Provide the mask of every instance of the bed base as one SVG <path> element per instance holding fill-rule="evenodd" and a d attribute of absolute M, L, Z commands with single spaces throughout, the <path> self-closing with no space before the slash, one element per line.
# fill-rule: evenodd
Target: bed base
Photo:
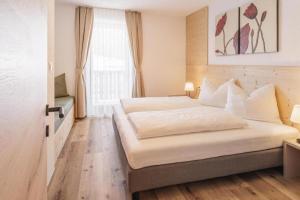
<path fill-rule="evenodd" d="M 239 154 L 206 159 L 193 161 L 162 165 L 147 167 L 139 169 L 132 169 L 127 160 L 120 138 L 117 126 L 113 117 L 112 121 L 114 129 L 118 150 L 120 160 L 122 165 L 122 169 L 125 179 L 125 186 L 128 193 L 128 199 L 133 199 L 135 200 L 139 198 L 138 192 L 168 186 L 204 180 L 219 177 L 248 172 L 281 166 L 283 162 L 283 152 L 282 148 L 278 148 L 260 151 Z"/>

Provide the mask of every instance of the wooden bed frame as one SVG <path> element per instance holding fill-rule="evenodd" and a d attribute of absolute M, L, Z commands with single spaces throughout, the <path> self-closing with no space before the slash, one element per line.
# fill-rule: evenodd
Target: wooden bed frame
<path fill-rule="evenodd" d="M 124 150 L 121 141 L 116 123 L 113 116 L 112 121 L 113 125 L 118 148 L 118 151 L 126 184 L 127 199 L 139 199 L 138 192 L 161 187 L 203 180 L 213 178 L 248 172 L 275 167 L 282 166 L 283 160 L 283 152 L 282 148 L 278 148 L 261 151 L 246 153 L 207 159 L 193 161 L 147 167 L 139 169 L 132 169 L 129 164 Z"/>

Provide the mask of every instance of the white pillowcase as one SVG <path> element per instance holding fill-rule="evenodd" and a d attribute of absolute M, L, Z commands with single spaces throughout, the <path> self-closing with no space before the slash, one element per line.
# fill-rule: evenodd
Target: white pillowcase
<path fill-rule="evenodd" d="M 201 90 L 199 97 L 201 104 L 211 106 L 224 108 L 226 104 L 227 100 L 228 87 L 229 85 L 234 84 L 235 81 L 232 79 L 226 82 L 220 86 L 218 87 L 213 84 L 205 78 L 204 79 L 202 83 Z"/>
<path fill-rule="evenodd" d="M 235 85 L 230 85 L 228 89 L 228 96 L 227 103 L 225 109 L 226 110 L 232 113 L 251 120 L 261 121 L 274 123 L 278 123 L 282 124 L 280 117 L 276 98 L 274 85 L 270 84 L 253 91 L 249 97 L 243 89 Z"/>

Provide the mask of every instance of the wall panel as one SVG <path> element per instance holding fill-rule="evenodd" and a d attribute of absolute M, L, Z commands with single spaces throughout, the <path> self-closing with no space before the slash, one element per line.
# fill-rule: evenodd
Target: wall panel
<path fill-rule="evenodd" d="M 186 17 L 187 39 L 187 48 L 186 46 L 187 60 L 186 59 L 187 66 L 186 78 L 188 82 L 193 82 L 196 87 L 200 87 L 200 81 L 202 73 L 208 63 L 208 8 L 206 7 Z M 196 95 L 196 92 L 193 93 Z"/>

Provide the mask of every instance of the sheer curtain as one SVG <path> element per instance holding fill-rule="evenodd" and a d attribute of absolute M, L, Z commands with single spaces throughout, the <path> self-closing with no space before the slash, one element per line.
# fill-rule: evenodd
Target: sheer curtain
<path fill-rule="evenodd" d="M 119 98 L 127 98 L 132 96 L 132 92 L 134 80 L 134 67 L 131 54 L 125 15 L 125 11 L 106 9 L 94 9 L 94 25 L 91 44 L 89 60 L 88 66 L 86 71 L 87 83 L 87 106 L 88 116 L 105 117 L 110 117 L 112 113 L 112 106 L 119 103 Z"/>

